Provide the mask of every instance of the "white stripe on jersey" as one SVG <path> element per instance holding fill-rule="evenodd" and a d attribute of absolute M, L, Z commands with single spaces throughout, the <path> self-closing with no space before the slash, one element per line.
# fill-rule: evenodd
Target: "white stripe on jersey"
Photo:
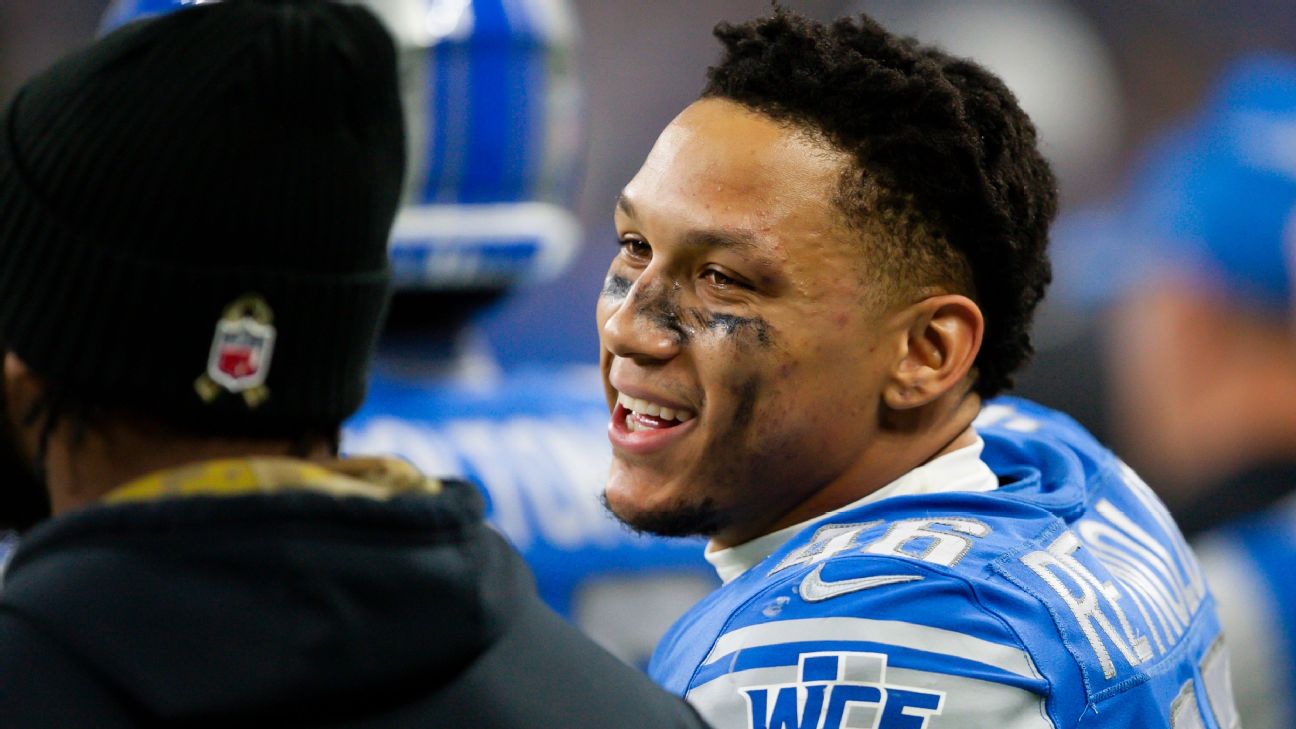
<path fill-rule="evenodd" d="M 1031 679 L 1041 677 L 1029 655 L 1019 647 L 996 643 L 950 630 L 899 621 L 841 617 L 786 620 L 749 626 L 727 633 L 717 641 L 703 663 L 709 664 L 738 650 L 789 643 L 820 641 L 865 641 L 964 658 L 982 663 Z"/>
<path fill-rule="evenodd" d="M 943 729 L 1056 729 L 1046 712 L 1045 697 L 1019 688 L 972 678 L 916 670 L 887 667 L 886 684 L 945 692 L 941 713 L 930 722 L 931 726 Z M 689 692 L 686 698 L 715 729 L 750 729 L 748 704 L 740 690 L 744 688 L 796 682 L 797 665 L 747 670 L 726 675 Z"/>

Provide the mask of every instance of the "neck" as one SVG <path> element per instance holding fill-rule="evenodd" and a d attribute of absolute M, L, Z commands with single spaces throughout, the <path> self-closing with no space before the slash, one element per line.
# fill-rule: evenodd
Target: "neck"
<path fill-rule="evenodd" d="M 57 515 L 69 510 L 97 502 L 114 489 L 151 473 L 205 460 L 262 456 L 290 456 L 323 463 L 334 458 L 332 444 L 321 438 L 305 443 L 292 439 L 233 438 L 180 435 L 159 430 L 121 426 L 91 429 L 74 439 L 71 426 L 61 423 L 51 435 L 45 459 L 45 474 L 53 514 Z"/>
<path fill-rule="evenodd" d="M 981 407 L 980 397 L 971 391 L 916 411 L 890 414 L 882 417 L 878 434 L 862 451 L 852 467 L 774 520 L 760 525 L 743 525 L 721 531 L 711 537 L 712 547 L 720 549 L 731 547 L 844 507 L 876 491 L 914 469 L 938 457 L 975 443 L 977 436 L 972 425 Z"/>

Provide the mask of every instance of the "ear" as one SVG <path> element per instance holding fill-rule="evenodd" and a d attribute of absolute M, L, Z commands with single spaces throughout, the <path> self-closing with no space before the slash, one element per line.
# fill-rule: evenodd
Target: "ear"
<path fill-rule="evenodd" d="M 0 447 L 0 529 L 13 529 L 23 532 L 52 515 L 50 497 L 42 475 L 34 467 L 26 439 L 21 443 L 14 409 L 5 402 L 0 403 Z M 4 380 L 0 384 L 4 389 L 0 393 L 7 396 L 15 383 L 19 390 L 29 389 L 21 381 L 31 376 L 30 369 L 15 356 L 8 354 L 4 356 Z"/>
<path fill-rule="evenodd" d="M 19 440 L 20 447 L 28 454 L 34 453 L 39 429 L 34 423 L 29 422 L 36 406 L 43 398 L 45 383 L 24 361 L 11 351 L 6 351 L 4 355 L 3 375 L 4 401 L 3 415 L 11 421 L 7 425 Z"/>
<path fill-rule="evenodd" d="M 929 297 L 901 311 L 906 339 L 899 358 L 895 362 L 882 392 L 885 405 L 895 410 L 907 410 L 924 406 L 961 387 L 971 371 L 983 338 L 985 323 L 979 307 L 966 296 L 952 294 Z"/>

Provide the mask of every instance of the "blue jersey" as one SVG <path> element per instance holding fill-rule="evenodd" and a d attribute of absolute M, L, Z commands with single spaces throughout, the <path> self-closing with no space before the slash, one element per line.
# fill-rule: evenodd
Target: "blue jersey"
<path fill-rule="evenodd" d="M 632 533 L 608 514 L 600 499 L 612 456 L 607 436 L 609 413 L 596 368 L 587 366 L 534 367 L 479 379 L 374 377 L 364 408 L 345 426 L 343 446 L 348 453 L 383 453 L 401 456 L 428 474 L 464 477 L 480 485 L 487 500 L 487 519 L 519 549 L 535 574 L 541 596 L 551 606 L 624 660 L 643 666 L 666 628 L 687 608 L 715 588 L 717 581 L 702 557 L 703 541 L 648 537 Z"/>
<path fill-rule="evenodd" d="M 755 566 L 705 599 L 672 627 L 653 658 L 650 673 L 659 683 L 688 698 L 717 729 L 872 729 L 1076 727 L 1232 728 L 1236 725 L 1226 655 L 1214 606 L 1196 560 L 1161 503 L 1135 474 L 1069 418 L 1023 400 L 1002 399 L 986 405 L 976 427 L 985 444 L 981 457 L 1000 482 L 997 490 L 893 496 L 837 512 L 815 522 Z"/>

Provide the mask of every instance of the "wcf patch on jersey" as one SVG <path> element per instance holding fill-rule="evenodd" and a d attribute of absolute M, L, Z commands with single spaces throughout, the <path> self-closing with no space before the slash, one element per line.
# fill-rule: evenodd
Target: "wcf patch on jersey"
<path fill-rule="evenodd" d="M 750 729 L 925 729 L 930 717 L 941 713 L 945 696 L 943 692 L 886 684 L 887 655 L 878 653 L 850 652 L 813 652 L 799 655 L 798 682 L 746 688 L 741 690 L 748 703 Z"/>
<path fill-rule="evenodd" d="M 245 294 L 227 306 L 221 319 L 217 321 L 210 349 L 206 371 L 194 383 L 195 390 L 204 402 L 211 403 L 224 392 L 241 394 L 248 407 L 255 408 L 269 397 L 269 389 L 264 384 L 268 375 L 276 337 L 272 311 L 264 299 L 255 294 Z"/>

